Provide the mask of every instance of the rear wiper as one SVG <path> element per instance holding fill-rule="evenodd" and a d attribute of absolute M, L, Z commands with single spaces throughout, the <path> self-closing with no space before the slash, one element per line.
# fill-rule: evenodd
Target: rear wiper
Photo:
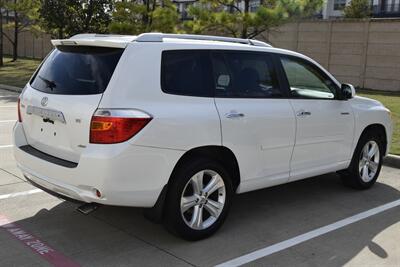
<path fill-rule="evenodd" d="M 43 76 L 38 75 L 39 78 L 45 82 L 47 87 L 51 89 L 53 92 L 53 90 L 56 86 L 56 83 L 53 81 L 51 81 L 47 79 L 42 77 Z"/>

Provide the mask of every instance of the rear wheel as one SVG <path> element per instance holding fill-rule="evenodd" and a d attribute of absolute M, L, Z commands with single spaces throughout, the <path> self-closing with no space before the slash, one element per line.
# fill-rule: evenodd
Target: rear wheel
<path fill-rule="evenodd" d="M 188 240 L 197 240 L 205 238 L 213 234 L 223 223 L 227 215 L 230 206 L 233 193 L 232 185 L 229 174 L 221 164 L 207 159 L 195 159 L 189 163 L 184 165 L 172 178 L 167 197 L 166 207 L 164 219 L 165 225 L 168 230 Z"/>
<path fill-rule="evenodd" d="M 343 182 L 347 185 L 357 189 L 366 189 L 371 187 L 376 181 L 379 175 L 381 169 L 383 153 L 384 149 L 382 139 L 373 131 L 371 131 L 366 133 L 361 137 L 354 153 L 353 158 L 351 164 L 347 170 L 341 173 L 341 177 Z"/>

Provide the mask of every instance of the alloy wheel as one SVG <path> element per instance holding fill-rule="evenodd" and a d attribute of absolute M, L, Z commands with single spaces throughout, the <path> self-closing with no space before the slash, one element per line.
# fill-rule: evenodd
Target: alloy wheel
<path fill-rule="evenodd" d="M 180 208 L 182 217 L 185 223 L 191 228 L 197 230 L 202 230 L 208 228 L 216 222 L 223 210 L 225 204 L 226 192 L 225 184 L 221 176 L 216 172 L 212 170 L 202 170 L 191 177 L 185 186 L 182 194 Z"/>
<path fill-rule="evenodd" d="M 379 146 L 376 142 L 371 140 L 365 144 L 361 152 L 359 162 L 359 174 L 362 180 L 363 181 L 367 183 L 371 181 L 375 176 L 378 170 L 380 161 L 380 155 Z"/>

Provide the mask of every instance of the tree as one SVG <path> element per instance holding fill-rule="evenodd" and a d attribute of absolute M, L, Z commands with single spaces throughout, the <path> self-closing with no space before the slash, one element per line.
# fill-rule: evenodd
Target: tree
<path fill-rule="evenodd" d="M 196 4 L 189 8 L 189 13 L 194 19 L 185 23 L 184 28 L 186 32 L 197 33 L 218 32 L 224 34 L 228 34 L 235 37 L 248 38 L 253 38 L 292 19 L 304 17 L 312 15 L 322 6 L 323 0 L 261 0 L 260 6 L 253 12 L 250 11 L 250 0 L 237 1 L 235 0 L 201 0 Z"/>
<path fill-rule="evenodd" d="M 177 31 L 177 26 L 179 22 L 179 16 L 177 12 L 176 7 L 173 3 L 168 1 L 164 1 L 164 6 L 160 6 L 158 7 L 151 13 L 152 21 L 148 30 L 149 31 L 155 31 L 167 33 L 172 33 Z"/>
<path fill-rule="evenodd" d="M 70 28 L 74 28 L 73 24 L 73 20 L 77 6 L 78 1 L 60 0 L 44 0 L 41 4 L 39 11 L 39 15 L 41 20 L 41 26 L 49 33 L 53 36 L 57 36 L 59 39 L 63 39 L 66 32 L 70 30 Z"/>
<path fill-rule="evenodd" d="M 76 27 L 76 33 L 92 32 L 101 33 L 106 33 L 108 30 L 108 26 L 111 22 L 111 13 L 113 9 L 113 0 L 79 0 L 80 4 L 77 10 Z"/>
<path fill-rule="evenodd" d="M 39 4 L 39 0 L 14 0 L 10 1 L 5 1 L 5 8 L 12 11 L 14 18 L 13 22 L 11 22 L 5 25 L 5 28 L 13 29 L 13 38 L 7 34 L 3 30 L 3 36 L 11 42 L 13 49 L 13 57 L 12 61 L 16 61 L 18 57 L 18 37 L 20 33 L 29 30 L 34 31 L 38 29 L 35 25 L 37 18 L 37 14 Z"/>
<path fill-rule="evenodd" d="M 344 12 L 345 17 L 348 18 L 365 18 L 370 17 L 371 13 L 370 1 L 368 0 L 352 0 L 349 5 L 345 7 Z"/>
<path fill-rule="evenodd" d="M 39 14 L 41 21 L 41 25 L 47 32 L 60 39 L 79 33 L 91 32 L 102 33 L 107 32 L 108 26 L 111 21 L 111 12 L 113 8 L 113 0 L 42 0 L 42 2 L 39 10 Z"/>
<path fill-rule="evenodd" d="M 169 0 L 160 1 L 156 0 L 149 0 L 137 1 L 133 0 L 131 1 L 127 1 L 117 2 L 115 5 L 115 9 L 113 13 L 113 21 L 110 25 L 109 29 L 111 33 L 126 34 L 139 34 L 143 32 L 157 31 L 166 32 L 176 32 L 176 26 L 180 20 L 175 5 Z"/>

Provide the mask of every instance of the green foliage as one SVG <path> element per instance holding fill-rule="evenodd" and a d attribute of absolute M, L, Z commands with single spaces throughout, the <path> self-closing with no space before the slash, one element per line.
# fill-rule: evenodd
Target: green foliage
<path fill-rule="evenodd" d="M 211 33 L 216 32 L 231 35 L 235 37 L 248 38 L 253 38 L 272 28 L 283 24 L 293 19 L 309 16 L 318 10 L 323 5 L 323 0 L 264 0 L 255 12 L 250 12 L 250 0 L 244 0 L 244 9 L 239 7 L 239 2 L 234 0 L 202 0 L 189 8 L 189 13 L 194 19 L 184 24 L 184 31 L 192 33 Z"/>
<path fill-rule="evenodd" d="M 345 7 L 344 12 L 345 17 L 348 18 L 365 18 L 370 17 L 371 13 L 370 2 L 369 0 L 352 0 L 349 5 Z"/>
<path fill-rule="evenodd" d="M 29 30 L 34 34 L 40 31 L 36 24 L 38 17 L 39 0 L 13 0 L 11 1 L 3 1 L 5 9 L 13 12 L 14 17 L 13 21 L 6 24 L 4 28 L 13 30 L 13 37 L 3 31 L 2 30 L 2 35 L 12 44 L 13 50 L 13 61 L 16 61 L 18 57 L 18 37 L 21 32 Z"/>
<path fill-rule="evenodd" d="M 151 26 L 149 30 L 152 31 L 157 31 L 167 33 L 172 33 L 177 31 L 176 27 L 179 22 L 179 16 L 176 10 L 176 7 L 170 2 L 166 3 L 165 1 L 164 3 L 164 7 L 157 7 L 152 14 L 152 22 Z"/>
<path fill-rule="evenodd" d="M 189 8 L 189 13 L 194 19 L 181 25 L 176 7 L 171 0 L 73 0 L 41 0 L 42 3 L 40 9 L 41 26 L 48 32 L 61 38 L 83 32 L 108 32 L 123 34 L 137 34 L 154 31 L 167 32 L 212 33 L 222 34 L 245 38 L 252 38 L 272 28 L 287 22 L 292 19 L 308 16 L 312 14 L 321 7 L 323 0 L 261 0 L 261 6 L 254 12 L 250 12 L 250 0 L 239 1 L 235 0 L 200 0 Z"/>
<path fill-rule="evenodd" d="M 113 22 L 109 26 L 110 31 L 114 33 L 123 34 L 128 34 L 130 33 L 135 34 L 142 31 L 143 27 L 141 21 L 142 20 L 141 15 L 145 13 L 145 6 L 137 4 L 133 2 L 119 2 L 115 4 L 115 9 L 113 13 Z"/>
<path fill-rule="evenodd" d="M 113 0 L 42 0 L 41 6 L 39 10 L 41 21 L 41 25 L 46 31 L 59 38 L 63 38 L 69 36 L 79 33 L 91 32 L 102 33 L 106 32 L 108 30 L 108 26 L 111 21 L 111 12 L 113 8 Z"/>
<path fill-rule="evenodd" d="M 36 24 L 38 19 L 38 11 L 40 4 L 39 0 L 16 0 L 12 1 L 4 1 L 4 8 L 17 14 L 17 21 L 16 25 L 13 21 L 5 25 L 4 27 L 10 29 L 14 29 L 15 27 L 18 33 L 23 31 L 30 30 L 34 32 L 39 30 Z"/>
<path fill-rule="evenodd" d="M 176 26 L 180 20 L 174 4 L 169 0 L 165 0 L 161 2 L 156 0 L 145 0 L 143 1 L 128 1 L 116 2 L 113 14 L 113 20 L 109 27 L 110 32 L 121 34 L 139 34 L 143 32 L 159 31 L 162 32 L 176 32 Z"/>
<path fill-rule="evenodd" d="M 40 10 L 41 25 L 46 31 L 56 37 L 56 32 L 58 38 L 63 39 L 66 28 L 73 24 L 73 19 L 74 10 L 73 6 L 69 5 L 67 0 L 44 0 L 41 5 Z"/>

